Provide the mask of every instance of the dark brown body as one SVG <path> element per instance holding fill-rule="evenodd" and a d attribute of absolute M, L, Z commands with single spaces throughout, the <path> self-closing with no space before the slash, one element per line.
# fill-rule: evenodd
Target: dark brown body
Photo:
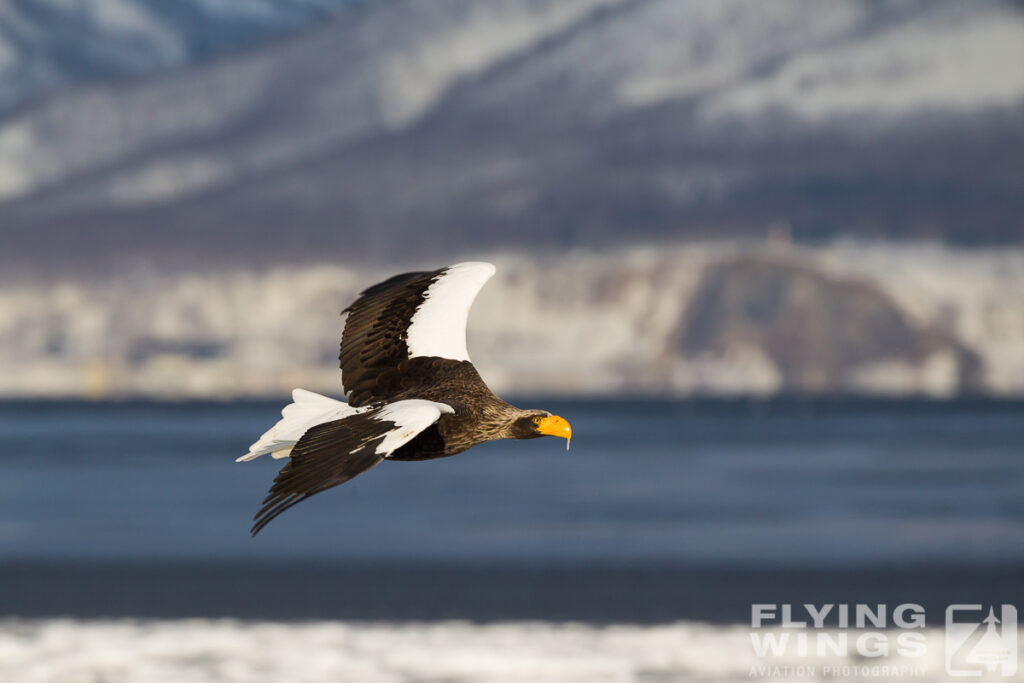
<path fill-rule="evenodd" d="M 380 374 L 379 392 L 387 395 L 387 400 L 423 399 L 447 404 L 454 410 L 454 414 L 445 414 L 432 426 L 388 457 L 392 460 L 422 460 L 451 456 L 485 442 L 515 436 L 510 432 L 509 417 L 522 412 L 493 394 L 470 362 L 431 357 L 410 359 L 401 363 L 392 371 Z"/>

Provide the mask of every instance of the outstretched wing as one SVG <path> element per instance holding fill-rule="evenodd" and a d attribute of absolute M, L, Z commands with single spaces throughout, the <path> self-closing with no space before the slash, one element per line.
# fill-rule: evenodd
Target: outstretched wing
<path fill-rule="evenodd" d="M 346 482 L 375 465 L 437 421 L 442 414 L 454 412 L 449 405 L 423 400 L 403 400 L 311 427 L 292 448 L 290 461 L 278 474 L 256 518 L 251 534 L 256 534 L 274 518 L 289 508 L 317 493 Z"/>
<path fill-rule="evenodd" d="M 402 361 L 417 357 L 433 356 L 463 361 L 469 361 L 465 335 L 469 309 L 482 286 L 495 273 L 495 267 L 490 263 L 466 262 L 433 271 L 407 273 L 393 277 L 368 289 L 346 310 L 348 314 L 341 342 L 339 358 L 344 388 L 351 406 L 360 406 L 388 397 L 377 395 L 374 390 L 378 378 L 383 372 L 396 368 Z"/>

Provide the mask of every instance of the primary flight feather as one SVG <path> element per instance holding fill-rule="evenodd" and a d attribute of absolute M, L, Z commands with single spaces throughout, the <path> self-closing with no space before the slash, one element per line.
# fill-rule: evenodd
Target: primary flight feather
<path fill-rule="evenodd" d="M 487 441 L 510 438 L 525 439 L 548 435 L 571 439 L 571 427 L 565 419 L 541 410 L 523 410 L 506 403 L 490 391 L 470 361 L 466 347 L 465 332 L 469 309 L 479 290 L 496 271 L 491 263 L 467 262 L 432 271 L 403 273 L 366 289 L 344 313 L 348 313 L 338 354 L 347 403 L 297 388 L 293 393 L 293 403 L 283 408 L 281 420 L 259 438 L 238 461 L 248 461 L 268 453 L 277 458 L 288 458 L 255 518 L 254 535 L 279 514 L 312 495 L 350 480 L 384 460 L 423 460 L 451 456 Z"/>

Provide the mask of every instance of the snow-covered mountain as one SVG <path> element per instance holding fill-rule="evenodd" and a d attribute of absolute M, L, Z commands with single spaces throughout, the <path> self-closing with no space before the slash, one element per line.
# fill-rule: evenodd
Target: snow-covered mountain
<path fill-rule="evenodd" d="M 353 0 L 173 0 L 10 0 L 0 4 L 0 113 L 64 87 L 150 74 L 165 69 L 201 62 L 243 49 L 323 21 L 348 9 Z"/>
<path fill-rule="evenodd" d="M 846 233 L 996 242 L 1020 241 L 1024 191 L 1024 96 L 1024 11 L 1018 2 L 931 0 L 750 3 L 743 0 L 374 0 L 310 30 L 192 66 L 70 89 L 21 108 L 0 121 L 0 214 L 7 265 L 83 267 L 142 259 L 194 264 L 302 262 L 328 255 L 343 262 L 400 260 L 413 249 L 449 260 L 453 251 L 509 246 L 528 250 L 581 244 L 596 247 L 642 238 L 661 242 L 685 236 L 762 235 L 769 225 L 802 238 Z M 268 6 L 301 18 L 333 10 L 327 3 L 231 3 L 191 0 L 196 8 L 251 18 Z M 154 20 L 169 3 L 131 2 L 157 34 L 175 26 L 169 19 Z M 145 48 L 172 55 L 181 41 L 146 40 Z"/>

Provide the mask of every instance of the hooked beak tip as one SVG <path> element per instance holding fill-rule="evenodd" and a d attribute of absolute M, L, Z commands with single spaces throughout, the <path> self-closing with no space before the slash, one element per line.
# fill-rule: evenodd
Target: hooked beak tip
<path fill-rule="evenodd" d="M 537 431 L 541 434 L 560 437 L 567 439 L 567 450 L 571 439 L 572 433 L 571 426 L 568 421 L 558 415 L 553 415 L 542 419 L 538 426 Z"/>

